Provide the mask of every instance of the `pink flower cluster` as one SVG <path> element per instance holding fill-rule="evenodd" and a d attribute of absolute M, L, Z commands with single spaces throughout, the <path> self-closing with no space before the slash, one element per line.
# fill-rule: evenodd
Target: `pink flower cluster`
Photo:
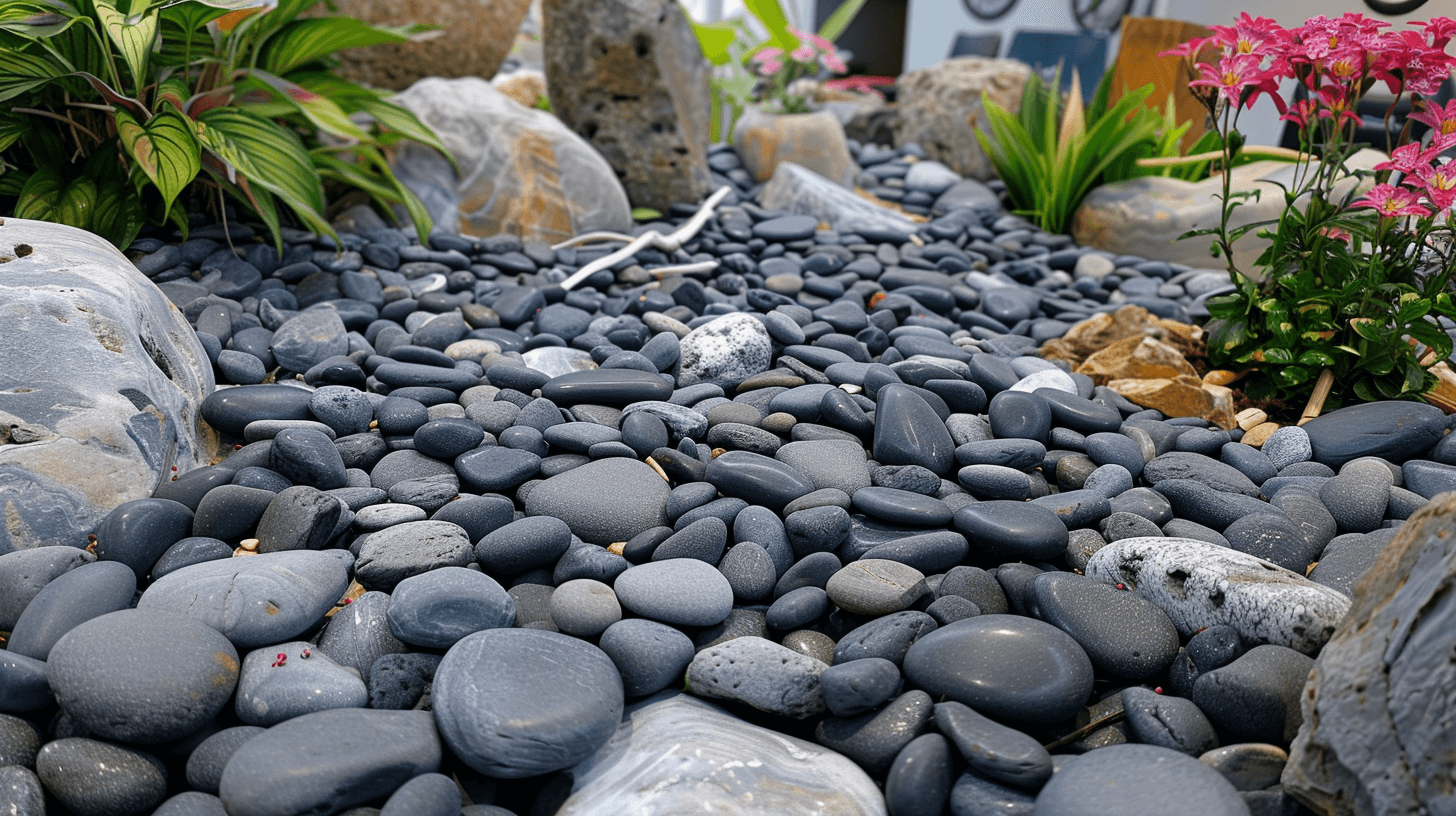
<path fill-rule="evenodd" d="M 756 51 L 749 59 L 756 64 L 761 75 L 771 76 L 780 72 L 785 66 L 782 60 L 787 56 L 788 61 L 800 68 L 810 69 L 805 74 L 813 74 L 820 64 L 832 72 L 839 74 L 848 73 L 848 68 L 838 56 L 834 44 L 822 37 L 790 27 L 789 32 L 799 41 L 799 45 L 786 55 L 783 49 L 771 46 L 767 46 Z"/>
<path fill-rule="evenodd" d="M 1394 94 L 1410 93 L 1432 96 L 1456 66 L 1456 58 L 1446 53 L 1446 47 L 1456 33 L 1456 21 L 1440 16 L 1403 31 L 1381 31 L 1391 24 L 1350 12 L 1335 20 L 1318 15 L 1299 27 L 1287 30 L 1268 18 L 1251 16 L 1245 11 L 1234 26 L 1210 26 L 1213 36 L 1194 39 L 1162 54 L 1195 60 L 1206 45 L 1221 49 L 1216 62 L 1196 63 L 1196 78 L 1189 84 L 1198 92 L 1217 95 L 1230 105 L 1249 107 L 1261 95 L 1269 95 L 1284 116 L 1302 125 L 1311 114 L 1341 120 L 1358 119 L 1353 109 L 1368 80 L 1383 80 Z M 1289 107 L 1278 92 L 1281 80 L 1297 77 L 1309 91 L 1310 99 L 1304 104 Z"/>
<path fill-rule="evenodd" d="M 1382 31 L 1391 24 L 1350 12 L 1335 20 L 1317 15 L 1298 28 L 1286 29 L 1269 19 L 1243 13 L 1234 26 L 1210 26 L 1213 36 L 1194 39 L 1161 55 L 1184 57 L 1194 77 L 1189 85 L 1211 111 L 1251 107 L 1260 96 L 1270 96 L 1283 118 L 1309 131 L 1315 124 L 1331 125 L 1337 134 L 1348 123 L 1358 123 L 1357 102 L 1374 81 L 1382 81 L 1397 98 L 1408 93 L 1418 100 L 1410 119 L 1429 125 L 1433 131 L 1431 144 L 1408 143 L 1394 149 L 1390 160 L 1375 168 L 1401 173 L 1398 183 L 1378 183 L 1351 207 L 1373 209 L 1383 218 L 1432 215 L 1456 205 L 1456 163 L 1438 157 L 1456 144 L 1456 100 L 1443 106 L 1430 99 L 1456 68 L 1456 58 L 1446 52 L 1456 32 L 1456 20 L 1441 16 L 1400 31 Z M 1279 94 L 1282 80 L 1297 79 L 1309 93 L 1291 105 Z M 1210 46 L 1219 49 L 1216 62 L 1196 62 L 1201 51 Z"/>

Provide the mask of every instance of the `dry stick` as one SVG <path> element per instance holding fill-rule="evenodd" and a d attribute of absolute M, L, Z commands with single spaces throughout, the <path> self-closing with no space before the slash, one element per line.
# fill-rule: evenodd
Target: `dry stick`
<path fill-rule="evenodd" d="M 708 197 L 692 218 L 671 234 L 664 236 L 654 230 L 633 239 L 615 233 L 597 234 L 606 236 L 603 240 L 630 240 L 627 245 L 582 267 L 560 284 L 562 289 L 569 290 L 600 270 L 609 268 L 619 262 L 635 255 L 638 251 L 650 247 L 663 251 L 675 251 L 696 234 L 713 214 L 716 207 L 732 188 L 725 185 Z M 557 245 L 553 248 L 561 248 L 588 238 L 593 234 L 589 234 Z"/>
<path fill-rule="evenodd" d="M 1208 152 L 1181 157 L 1145 158 L 1137 159 L 1134 164 L 1139 167 L 1159 167 L 1174 166 L 1221 158 L 1223 154 L 1221 150 Z M 1270 156 L 1276 158 L 1294 160 L 1306 160 L 1317 158 L 1313 155 L 1296 150 L 1274 146 L 1262 146 L 1252 145 L 1241 148 L 1241 154 Z"/>
<path fill-rule="evenodd" d="M 1103 726 L 1109 725 L 1124 718 L 1125 714 L 1124 710 L 1116 710 L 1093 720 L 1086 725 L 1054 741 L 1043 746 L 1044 750 L 1051 751 L 1072 743 L 1092 733 Z"/>
<path fill-rule="evenodd" d="M 648 273 L 656 277 L 661 278 L 671 275 L 691 275 L 711 272 L 720 266 L 719 261 L 703 261 L 694 263 L 657 267 L 647 270 Z"/>
<path fill-rule="evenodd" d="M 1334 375 L 1331 369 L 1326 368 L 1320 375 L 1305 407 L 1301 417 L 1297 424 L 1302 425 L 1317 417 L 1321 414 L 1323 406 L 1332 389 L 1334 379 Z"/>

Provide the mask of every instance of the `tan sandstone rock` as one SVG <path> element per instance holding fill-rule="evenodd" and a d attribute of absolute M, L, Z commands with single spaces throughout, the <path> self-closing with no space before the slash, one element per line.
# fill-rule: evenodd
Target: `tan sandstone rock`
<path fill-rule="evenodd" d="M 1019 112 L 1023 87 L 1031 71 L 1030 66 L 1015 60 L 972 57 L 955 57 L 902 75 L 897 83 L 897 115 L 894 127 L 896 143 L 915 141 L 924 148 L 929 158 L 942 162 L 961 175 L 983 181 L 995 178 L 994 169 L 974 136 L 973 127 L 989 128 L 982 104 L 982 93 L 1013 114 Z"/>
<path fill-rule="evenodd" d="M 1216 393 L 1205 388 L 1197 376 L 1182 375 L 1171 378 L 1116 379 L 1107 383 L 1110 389 L 1138 405 L 1158 410 L 1170 417 L 1202 417 L 1226 430 L 1238 426 L 1233 414 L 1232 395 L 1227 388 L 1212 386 L 1225 393 Z"/>
<path fill-rule="evenodd" d="M 1117 341 L 1094 353 L 1075 369 L 1076 373 L 1119 379 L 1175 378 L 1180 376 L 1197 377 L 1197 371 L 1176 348 L 1152 337 L 1130 337 Z"/>
<path fill-rule="evenodd" d="M 440 26 L 437 36 L 422 42 L 380 45 L 340 51 L 337 55 L 342 64 L 340 70 L 348 78 L 373 87 L 402 90 L 424 77 L 493 77 L 513 47 L 517 32 L 530 7 L 530 0 L 336 0 L 339 14 L 360 18 L 372 23 L 394 25 L 420 23 Z"/>
<path fill-rule="evenodd" d="M 1191 230 L 1218 227 L 1221 215 L 1222 180 L 1217 176 L 1196 183 L 1159 176 L 1149 176 L 1095 187 L 1087 196 L 1073 217 L 1071 231 L 1078 244 L 1114 252 L 1200 267 L 1209 265 L 1212 235 L 1178 240 L 1178 236 Z M 1229 228 L 1277 218 L 1285 207 L 1283 187 L 1293 185 L 1296 164 L 1270 160 L 1250 163 L 1232 170 L 1231 186 L 1234 191 L 1260 191 L 1260 197 L 1235 207 Z M 1250 233 L 1234 245 L 1235 264 L 1241 269 L 1252 272 L 1255 259 L 1270 243 Z M 1369 169 L 1387 157 L 1379 151 L 1364 149 L 1352 156 L 1346 165 L 1350 170 Z M 1356 183 L 1351 177 L 1335 186 L 1337 198 Z"/>
<path fill-rule="evenodd" d="M 769 181 L 782 163 L 792 163 L 802 166 L 846 188 L 851 185 L 857 167 L 850 155 L 843 127 L 833 113 L 826 111 L 797 114 L 776 114 L 765 112 L 757 106 L 750 106 L 736 122 L 732 134 L 732 140 L 740 155 L 747 171 L 758 181 Z"/>

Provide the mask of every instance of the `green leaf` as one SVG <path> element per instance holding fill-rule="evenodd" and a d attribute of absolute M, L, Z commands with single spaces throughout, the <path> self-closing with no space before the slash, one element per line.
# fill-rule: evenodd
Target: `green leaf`
<path fill-rule="evenodd" d="M 257 67 L 274 74 L 283 75 L 297 68 L 343 49 L 380 44 L 404 43 L 411 39 L 411 35 L 400 30 L 376 26 L 356 18 L 340 16 L 326 16 L 294 20 L 284 25 L 268 39 L 258 53 Z M 410 31 L 427 30 L 415 28 Z"/>
<path fill-rule="evenodd" d="M 648 207 L 636 207 L 631 210 L 632 219 L 639 221 L 648 221 L 661 218 L 663 213 L 655 209 Z"/>
<path fill-rule="evenodd" d="M 66 68 L 48 57 L 7 50 L 0 50 L 0 103 L 30 92 L 39 87 L 53 80 L 66 76 L 69 72 Z"/>
<path fill-rule="evenodd" d="M 765 45 L 770 45 L 790 52 L 799 45 L 798 39 L 789 32 L 789 22 L 780 4 L 780 0 L 744 0 L 745 7 L 767 30 L 769 38 Z"/>
<path fill-rule="evenodd" d="M 449 160 L 452 166 L 458 171 L 459 167 L 453 156 L 436 134 L 413 113 L 400 105 L 380 99 L 365 100 L 361 99 L 358 103 L 360 109 L 372 116 L 384 129 L 436 149 Z"/>
<path fill-rule="evenodd" d="M 204 127 L 198 132 L 203 145 L 252 183 L 277 196 L 311 229 L 338 238 L 323 215 L 324 203 L 322 185 L 307 152 L 298 136 L 288 129 L 244 109 L 221 106 L 208 111 L 199 118 Z"/>
<path fill-rule="evenodd" d="M 868 0 L 844 0 L 826 20 L 819 30 L 817 35 L 832 43 L 837 40 L 849 26 Z"/>
<path fill-rule="evenodd" d="M 1381 341 L 1388 333 L 1383 325 L 1369 318 L 1352 318 L 1349 322 L 1351 327 L 1361 337 L 1370 341 Z"/>
<path fill-rule="evenodd" d="M 1278 347 L 1266 347 L 1261 350 L 1262 361 L 1267 364 L 1280 365 L 1287 365 L 1294 362 L 1294 355 L 1290 349 Z"/>
<path fill-rule="evenodd" d="M 100 188 L 96 207 L 92 221 L 91 231 L 109 241 L 119 249 L 126 249 L 145 226 L 144 208 L 140 198 L 130 187 L 119 180 L 111 180 Z"/>
<path fill-rule="evenodd" d="M 120 0 L 126 7 L 126 11 L 121 10 L 112 0 L 92 0 L 96 14 L 108 36 L 120 51 L 133 78 L 134 91 L 138 96 L 148 81 L 146 70 L 147 61 L 156 39 L 158 28 L 158 14 L 155 8 L 147 9 L 146 0 Z"/>
<path fill-rule="evenodd" d="M 248 79 L 258 81 L 253 83 L 239 83 L 240 90 L 253 86 L 267 88 L 275 98 L 292 106 L 317 128 L 337 137 L 358 142 L 369 142 L 371 137 L 346 117 L 341 108 L 331 100 L 264 70 L 252 69 L 246 72 Z"/>
<path fill-rule="evenodd" d="M 164 218 L 175 199 L 196 177 L 200 169 L 200 146 L 195 136 L 191 122 L 183 115 L 171 109 L 166 109 L 153 117 L 143 125 L 125 111 L 118 110 L 115 115 L 119 137 L 124 148 L 162 195 Z"/>
<path fill-rule="evenodd" d="M 723 66 L 734 62 L 731 48 L 738 38 L 739 31 L 731 22 L 699 23 L 688 18 L 699 44 L 700 49 L 706 59 L 715 66 Z"/>
<path fill-rule="evenodd" d="M 1297 362 L 1302 365 L 1322 368 L 1335 365 L 1336 361 L 1332 356 L 1324 352 L 1313 350 L 1309 350 L 1299 356 Z"/>
<path fill-rule="evenodd" d="M 31 127 L 31 123 L 21 115 L 0 111 L 0 153 L 8 149 L 20 139 L 27 131 Z M 0 162 L 1 167 L 4 162 Z"/>
<path fill-rule="evenodd" d="M 1432 305 L 1430 300 L 1422 298 L 1417 293 L 1408 293 L 1400 297 L 1396 319 L 1397 323 L 1401 325 L 1407 325 L 1419 320 L 1429 313 Z"/>
<path fill-rule="evenodd" d="M 68 183 L 54 167 L 45 167 L 34 173 L 21 190 L 15 213 L 17 217 L 48 221 L 90 230 L 98 189 L 94 181 L 85 177 L 78 178 Z"/>
<path fill-rule="evenodd" d="M 0 31 L 5 31 L 30 39 L 38 39 L 54 37 L 83 18 L 78 11 L 64 3 L 17 2 L 13 0 L 0 7 Z"/>

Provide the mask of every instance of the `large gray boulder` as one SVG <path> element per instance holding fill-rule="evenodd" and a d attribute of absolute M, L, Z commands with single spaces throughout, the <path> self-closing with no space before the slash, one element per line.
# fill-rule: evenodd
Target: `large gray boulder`
<path fill-rule="evenodd" d="M 0 502 L 6 521 L 0 528 L 0 553 L 47 545 L 86 546 L 88 536 L 111 509 L 127 501 L 148 497 L 174 466 L 181 473 L 207 462 L 214 442 L 199 419 L 198 406 L 215 388 L 211 365 L 187 320 L 131 262 L 106 241 L 90 233 L 64 225 L 7 217 L 0 224 Z"/>
<path fill-rule="evenodd" d="M 1449 724 L 1456 669 L 1451 657 L 1456 646 L 1456 611 L 1450 590 L 1456 577 L 1456 493 L 1443 493 L 1410 518 L 1356 588 L 1351 611 L 1317 658 L 1303 694 L 1303 724 L 1294 742 L 1281 780 L 1285 790 L 1318 813 L 1340 816 L 1351 814 L 1407 814 L 1449 812 L 1456 764 L 1456 732 Z"/>
<path fill-rule="evenodd" d="M 556 242 L 592 230 L 625 231 L 633 225 L 628 198 L 611 167 L 593 147 L 549 113 L 520 105 L 478 76 L 454 79 L 426 78 L 393 98 L 432 127 L 459 166 L 459 175 L 437 151 L 414 142 L 402 142 L 390 162 L 395 174 L 421 198 L 439 230 L 481 236 L 512 233 L 526 240 Z"/>
<path fill-rule="evenodd" d="M 986 181 L 995 177 L 994 169 L 975 137 L 973 129 L 978 127 L 989 132 L 989 123 L 983 108 L 983 92 L 994 102 L 1014 114 L 1019 112 L 1023 87 L 1031 71 L 1030 66 L 1016 60 L 973 57 L 957 57 L 901 75 L 897 83 L 898 116 L 894 126 L 895 143 L 913 142 L 920 144 L 929 157 L 945 164 L 961 176 Z"/>
<path fill-rule="evenodd" d="M 778 164 L 771 178 L 760 193 L 759 200 L 763 207 L 795 214 L 807 215 L 834 226 L 839 232 L 854 232 L 858 229 L 865 229 L 880 233 L 893 230 L 907 237 L 916 230 L 917 225 L 900 213 L 874 203 L 819 173 L 795 163 L 786 161 Z"/>
<path fill-rule="evenodd" d="M 666 210 L 674 202 L 695 202 L 709 193 L 710 177 L 706 159 L 710 133 L 709 69 L 686 15 L 676 0 L 543 0 L 545 71 L 550 102 L 556 115 L 600 152 L 612 166 L 634 205 Z"/>
<path fill-rule="evenodd" d="M 1148 176 L 1095 187 L 1074 214 L 1070 230 L 1077 243 L 1118 254 L 1135 254 L 1145 258 L 1205 267 L 1215 262 L 1211 254 L 1212 235 L 1179 240 L 1178 236 L 1192 230 L 1218 227 L 1221 217 L 1222 180 L 1216 177 L 1194 182 L 1159 176 Z M 1233 192 L 1257 192 L 1258 199 L 1247 199 L 1233 210 L 1229 225 L 1230 229 L 1256 222 L 1277 219 L 1285 208 L 1284 190 L 1295 182 L 1296 164 L 1266 159 L 1234 168 L 1229 181 Z M 1234 259 L 1239 270 L 1252 271 L 1254 262 L 1271 241 L 1249 233 L 1234 244 Z M 1388 157 L 1379 151 L 1364 149 L 1351 156 L 1346 166 L 1350 170 L 1368 170 Z M 1357 180 L 1349 176 L 1336 185 L 1336 197 L 1342 196 Z"/>

